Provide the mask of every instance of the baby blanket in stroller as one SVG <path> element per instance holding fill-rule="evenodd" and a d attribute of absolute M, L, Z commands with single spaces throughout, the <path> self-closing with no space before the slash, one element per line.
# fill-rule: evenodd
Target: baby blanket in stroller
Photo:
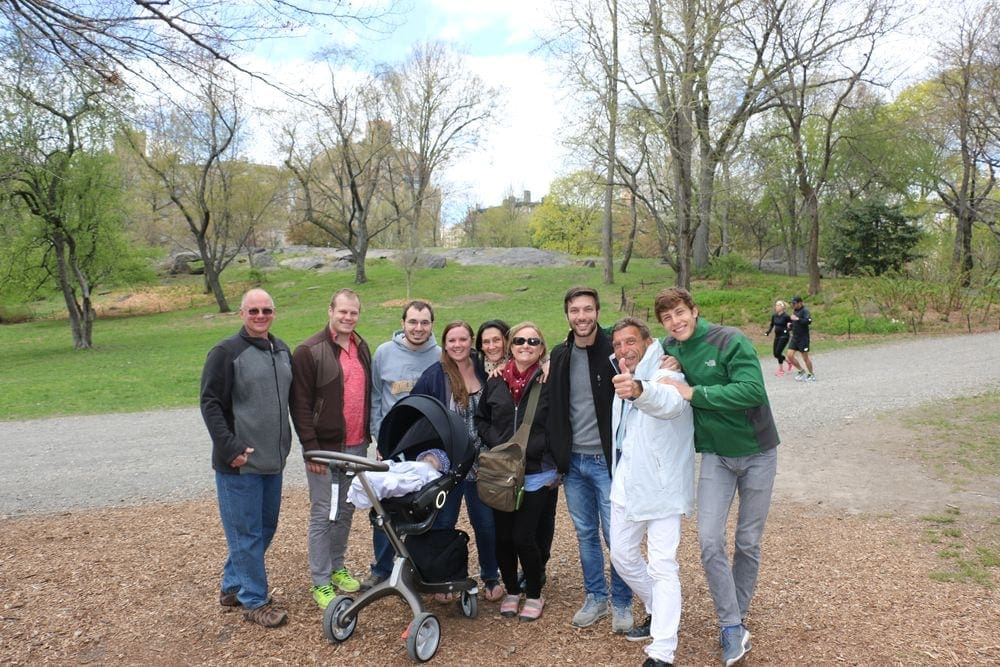
<path fill-rule="evenodd" d="M 380 472 L 364 472 L 378 498 L 399 497 L 420 489 L 427 483 L 440 477 L 442 473 L 434 468 L 431 464 L 421 461 L 386 461 L 390 467 L 390 471 Z M 372 507 L 372 502 L 365 492 L 360 480 L 356 476 L 352 481 L 348 491 L 347 500 L 357 508 L 365 509 Z"/>

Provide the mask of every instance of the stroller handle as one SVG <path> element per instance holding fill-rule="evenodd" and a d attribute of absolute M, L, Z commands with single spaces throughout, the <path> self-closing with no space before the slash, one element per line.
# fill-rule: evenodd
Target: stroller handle
<path fill-rule="evenodd" d="M 322 450 L 309 450 L 304 452 L 305 459 L 328 464 L 351 472 L 366 471 L 378 471 L 383 472 L 389 470 L 389 465 L 383 461 L 378 461 L 359 456 L 338 452 Z"/>

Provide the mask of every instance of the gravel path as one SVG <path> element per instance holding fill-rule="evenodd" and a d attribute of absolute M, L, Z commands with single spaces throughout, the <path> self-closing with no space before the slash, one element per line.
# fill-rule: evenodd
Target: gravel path
<path fill-rule="evenodd" d="M 815 354 L 814 363 L 819 382 L 807 384 L 773 376 L 773 359 L 764 360 L 765 377 L 782 440 L 776 496 L 849 512 L 869 511 L 919 513 L 953 502 L 998 508 L 1000 495 L 987 488 L 961 492 L 929 477 L 918 462 L 900 458 L 890 447 L 880 448 L 877 415 L 941 400 L 1000 389 L 1000 333 L 916 340 Z M 208 439 L 197 408 L 139 413 L 53 418 L 0 424 L 0 517 L 92 507 L 123 506 L 152 502 L 185 500 L 214 494 L 214 478 L 210 468 Z M 286 471 L 286 484 L 297 486 L 306 484 L 295 446 Z M 871 425 L 871 438 L 858 438 L 858 423 Z"/>

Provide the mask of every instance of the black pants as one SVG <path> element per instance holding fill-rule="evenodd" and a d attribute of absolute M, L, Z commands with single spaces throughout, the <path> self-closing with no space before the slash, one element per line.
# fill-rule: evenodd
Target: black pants
<path fill-rule="evenodd" d="M 540 544 L 539 526 L 554 525 L 554 503 L 550 502 L 556 491 L 548 486 L 539 490 L 525 493 L 521 507 L 514 512 L 494 511 L 496 535 L 496 554 L 501 576 L 508 594 L 521 593 L 518 581 L 518 563 L 523 570 L 525 577 L 524 592 L 527 598 L 539 598 L 541 594 L 541 581 L 545 566 L 543 550 L 548 551 L 551 547 L 551 536 L 546 545 Z"/>
<path fill-rule="evenodd" d="M 775 336 L 773 343 L 773 356 L 777 359 L 780 366 L 785 360 L 784 350 L 789 341 L 789 336 Z"/>

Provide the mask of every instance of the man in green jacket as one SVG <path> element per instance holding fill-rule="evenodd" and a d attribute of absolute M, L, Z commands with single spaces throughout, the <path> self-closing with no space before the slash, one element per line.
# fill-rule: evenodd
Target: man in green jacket
<path fill-rule="evenodd" d="M 697 307 L 689 292 L 678 287 L 662 290 L 653 303 L 656 317 L 665 328 L 664 351 L 678 361 L 689 384 L 665 378 L 659 382 L 674 385 L 694 410 L 695 448 L 702 456 L 697 495 L 698 528 L 702 562 L 718 618 L 723 664 L 727 667 L 740 661 L 751 647 L 750 634 L 745 625 L 759 570 L 762 537 L 769 508 L 777 463 L 778 435 L 769 405 L 759 360 L 752 344 L 738 329 L 716 325 L 700 319 Z M 733 497 L 738 492 L 739 502 L 733 561 L 729 562 L 726 550 L 726 524 Z"/>

